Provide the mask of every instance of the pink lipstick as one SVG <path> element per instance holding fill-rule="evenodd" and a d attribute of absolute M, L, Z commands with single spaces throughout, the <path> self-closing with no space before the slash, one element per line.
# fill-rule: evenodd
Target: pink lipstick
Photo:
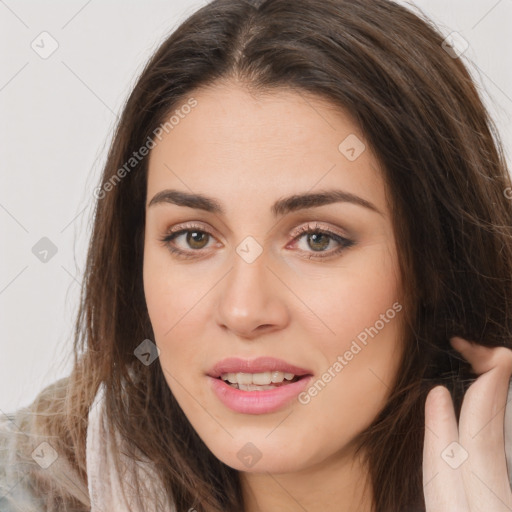
<path fill-rule="evenodd" d="M 208 373 L 209 380 L 213 391 L 224 405 L 234 411 L 246 414 L 261 414 L 274 412 L 282 408 L 307 387 L 312 377 L 311 371 L 272 357 L 262 357 L 252 360 L 247 360 L 236 358 L 228 358 L 217 363 Z"/>

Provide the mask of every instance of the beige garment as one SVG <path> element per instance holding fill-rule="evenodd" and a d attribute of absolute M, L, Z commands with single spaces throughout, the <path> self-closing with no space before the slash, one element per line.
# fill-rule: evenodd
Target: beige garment
<path fill-rule="evenodd" d="M 107 434 L 102 400 L 104 388 L 100 388 L 89 411 L 89 422 L 87 434 L 87 460 L 88 488 L 76 489 L 75 496 L 83 503 L 91 503 L 91 512 L 125 512 L 129 510 L 128 505 L 122 498 L 121 487 L 123 483 L 133 512 L 175 512 L 175 507 L 169 504 L 151 467 L 151 463 L 139 464 L 125 457 L 123 466 L 125 470 L 121 476 L 116 472 L 112 462 L 112 450 Z M 0 512 L 43 512 L 47 510 L 42 496 L 35 494 L 28 476 L 30 466 L 24 460 L 20 460 L 21 455 L 19 439 L 26 440 L 27 436 L 34 437 L 32 444 L 34 448 L 42 439 L 32 433 L 31 424 L 25 424 L 31 417 L 27 410 L 21 410 L 11 415 L 0 414 Z M 505 443 L 507 463 L 509 470 L 509 481 L 512 471 L 512 382 L 511 382 L 505 416 Z M 80 481 L 73 476 L 73 469 L 59 458 L 49 469 L 58 476 L 64 474 L 68 476 L 68 481 Z M 145 487 L 147 499 L 143 499 L 142 507 L 137 506 L 135 497 L 144 490 L 133 491 L 133 478 L 131 474 L 138 472 Z M 32 466 L 36 466 L 30 455 L 30 448 L 27 457 Z M 42 473 L 49 471 L 37 467 Z M 79 510 L 87 510 L 88 507 Z"/>
<path fill-rule="evenodd" d="M 140 463 L 122 455 L 122 461 L 121 475 L 117 472 L 113 463 L 113 456 L 104 415 L 104 384 L 99 389 L 94 401 L 89 410 L 88 421 L 86 457 L 89 493 L 91 504 L 91 512 L 175 512 L 175 507 L 169 503 L 150 461 L 141 457 L 146 462 Z M 142 484 L 135 488 L 134 473 L 137 473 Z M 117 443 L 121 437 L 116 435 Z"/>

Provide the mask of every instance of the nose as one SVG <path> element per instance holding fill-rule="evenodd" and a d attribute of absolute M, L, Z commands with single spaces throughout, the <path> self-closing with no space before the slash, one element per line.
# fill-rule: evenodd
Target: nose
<path fill-rule="evenodd" d="M 263 334 L 282 329 L 289 323 L 289 312 L 286 301 L 286 289 L 282 282 L 274 275 L 275 271 L 269 270 L 264 252 L 254 261 L 249 264 L 235 253 L 233 267 L 223 280 L 218 290 L 219 295 L 217 311 L 217 323 L 224 329 L 231 331 L 240 337 L 251 339 Z"/>

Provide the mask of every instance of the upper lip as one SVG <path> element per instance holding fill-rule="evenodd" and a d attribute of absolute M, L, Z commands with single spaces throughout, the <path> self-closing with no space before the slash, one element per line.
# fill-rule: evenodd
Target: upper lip
<path fill-rule="evenodd" d="M 260 373 L 270 371 L 280 371 L 284 373 L 291 373 L 297 376 L 309 375 L 313 373 L 309 370 L 290 364 L 283 360 L 270 357 L 260 357 L 255 359 L 249 360 L 238 358 L 227 358 L 220 361 L 213 366 L 208 372 L 209 376 L 217 378 L 226 373 Z"/>

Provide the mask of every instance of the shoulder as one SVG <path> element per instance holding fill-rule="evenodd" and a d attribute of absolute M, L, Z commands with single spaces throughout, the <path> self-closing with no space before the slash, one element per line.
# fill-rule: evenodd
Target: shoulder
<path fill-rule="evenodd" d="M 18 412 L 8 414 L 0 413 L 0 510 L 3 512 L 13 512 L 21 510 L 28 512 L 40 512 L 45 511 L 44 505 L 42 499 L 34 492 L 26 465 L 20 455 L 20 444 L 22 444 L 22 437 L 27 436 L 20 428 L 17 424 Z"/>
<path fill-rule="evenodd" d="M 66 379 L 61 379 L 43 389 L 28 406 L 7 414 L 0 411 L 0 512 L 7 512 L 81 512 L 90 510 L 90 503 L 87 489 L 86 476 L 79 472 L 66 431 L 67 424 L 63 405 L 66 397 Z"/>

